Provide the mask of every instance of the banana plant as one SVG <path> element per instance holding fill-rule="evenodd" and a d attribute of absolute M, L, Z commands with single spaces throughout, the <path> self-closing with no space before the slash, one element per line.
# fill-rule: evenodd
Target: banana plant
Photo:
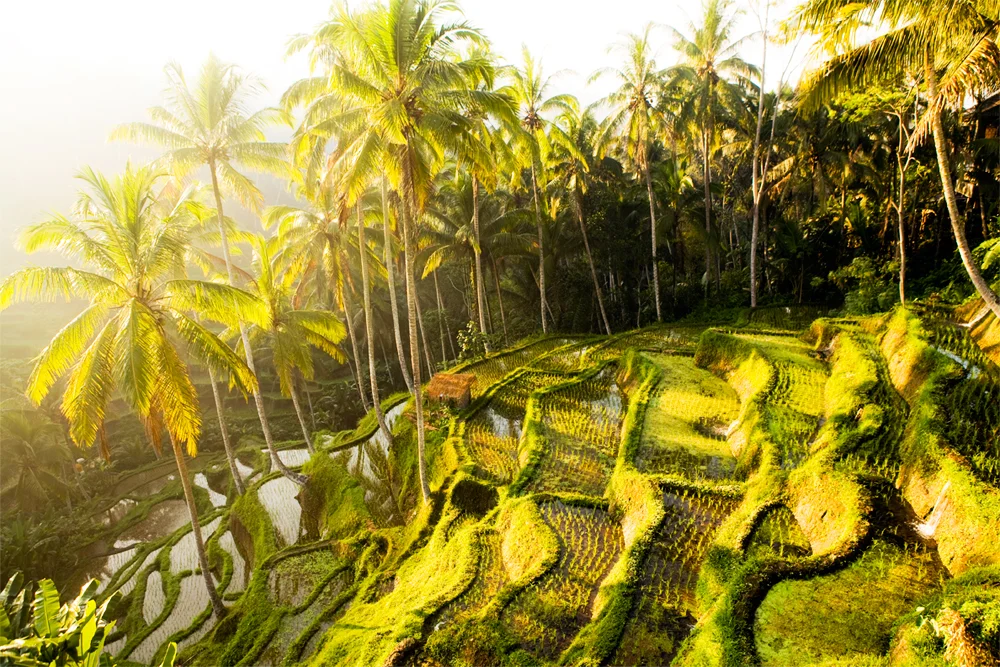
<path fill-rule="evenodd" d="M 40 580 L 32 597 L 30 583 L 26 586 L 22 573 L 16 573 L 7 582 L 0 594 L 0 663 L 29 667 L 76 665 L 80 667 L 109 667 L 115 664 L 113 656 L 104 653 L 105 642 L 114 629 L 115 621 L 104 621 L 104 614 L 119 594 L 110 595 L 99 607 L 96 600 L 99 587 L 98 580 L 90 580 L 74 600 L 60 606 L 60 595 L 53 581 L 49 579 Z M 176 645 L 170 644 L 160 667 L 172 667 L 176 653 Z"/>

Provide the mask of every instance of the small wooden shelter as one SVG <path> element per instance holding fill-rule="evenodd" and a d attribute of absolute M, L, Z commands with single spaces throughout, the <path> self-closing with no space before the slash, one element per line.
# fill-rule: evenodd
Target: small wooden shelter
<path fill-rule="evenodd" d="M 438 373 L 432 377 L 425 390 L 425 394 L 428 400 L 444 404 L 454 408 L 461 409 L 469 405 L 471 398 L 471 389 L 476 377 L 470 374 L 460 374 Z"/>

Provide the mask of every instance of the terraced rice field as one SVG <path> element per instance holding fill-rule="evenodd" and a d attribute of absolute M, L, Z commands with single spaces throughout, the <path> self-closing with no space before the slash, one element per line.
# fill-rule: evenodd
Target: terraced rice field
<path fill-rule="evenodd" d="M 564 650 L 578 630 L 590 619 L 593 605 L 600 584 L 619 557 L 623 544 L 622 528 L 603 510 L 597 508 L 568 506 L 558 501 L 542 502 L 540 508 L 544 520 L 557 534 L 560 544 L 560 558 L 553 571 L 521 593 L 502 617 L 524 648 L 535 657 L 551 660 Z"/>
<path fill-rule="evenodd" d="M 618 448 L 622 421 L 625 415 L 625 400 L 615 378 L 615 366 L 607 366 L 594 377 L 551 392 L 541 399 L 539 411 L 547 447 L 540 471 L 532 486 L 533 491 L 574 492 L 596 495 L 602 494 L 610 478 Z"/>
<path fill-rule="evenodd" d="M 644 472 L 679 475 L 692 480 L 717 480 L 729 478 L 734 474 L 736 462 L 726 438 L 731 426 L 739 415 L 740 404 L 735 391 L 723 380 L 695 365 L 692 358 L 684 356 L 653 354 L 648 357 L 661 369 L 663 376 L 651 400 L 644 423 L 637 467 Z"/>
<path fill-rule="evenodd" d="M 668 664 L 694 624 L 696 607 L 694 595 L 699 569 L 716 530 L 738 504 L 737 500 L 723 496 L 687 491 L 664 491 L 663 496 L 665 516 L 646 559 L 640 582 L 640 597 L 636 612 L 628 624 L 613 663 L 617 665 Z"/>
<path fill-rule="evenodd" d="M 471 388 L 473 398 L 479 397 L 492 385 L 511 372 L 526 365 L 539 356 L 550 352 L 571 342 L 571 339 L 555 337 L 556 338 L 546 338 L 510 352 L 498 354 L 487 359 L 467 366 L 460 372 L 475 375 L 475 380 Z"/>
<path fill-rule="evenodd" d="M 519 443 L 521 438 L 527 401 L 532 392 L 560 380 L 559 376 L 533 371 L 526 371 L 495 393 L 489 403 L 465 423 L 465 445 L 469 455 L 479 468 L 490 480 L 500 484 L 510 483 L 519 468 Z"/>

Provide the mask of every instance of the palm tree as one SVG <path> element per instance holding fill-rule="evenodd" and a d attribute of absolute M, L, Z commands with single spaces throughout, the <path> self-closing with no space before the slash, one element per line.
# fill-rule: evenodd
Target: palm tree
<path fill-rule="evenodd" d="M 701 142 L 700 150 L 703 160 L 703 183 L 706 239 L 706 277 L 711 274 L 712 254 L 712 200 L 711 191 L 712 173 L 711 162 L 716 146 L 716 121 L 721 108 L 736 107 L 742 99 L 742 88 L 729 78 L 747 78 L 758 74 L 757 70 L 736 54 L 744 39 L 733 39 L 738 14 L 730 11 L 731 0 L 705 0 L 701 25 L 689 25 L 690 36 L 686 36 L 675 30 L 676 47 L 683 57 L 684 63 L 666 70 L 672 86 L 685 86 L 690 93 L 683 112 L 699 126 Z M 706 278 L 704 297 L 708 298 L 709 282 Z M 717 269 L 716 280 L 718 290 L 720 277 Z"/>
<path fill-rule="evenodd" d="M 600 70 L 591 79 L 612 73 L 620 83 L 619 88 L 599 103 L 611 109 L 609 115 L 601 124 L 598 140 L 598 151 L 602 154 L 612 142 L 617 144 L 645 182 L 649 207 L 652 248 L 653 280 L 657 321 L 662 321 L 662 315 L 657 254 L 657 222 L 649 153 L 651 145 L 663 124 L 663 118 L 657 107 L 656 95 L 662 87 L 662 73 L 657 68 L 649 36 L 654 26 L 650 22 L 641 34 L 630 33 L 610 50 L 620 52 L 624 57 L 624 64 L 620 68 Z"/>
<path fill-rule="evenodd" d="M 236 287 L 236 273 L 232 262 L 223 208 L 222 185 L 252 211 L 260 210 L 264 197 L 254 183 L 238 171 L 237 166 L 283 174 L 286 170 L 285 158 L 288 149 L 286 144 L 265 141 L 264 129 L 272 124 L 289 120 L 284 112 L 269 107 L 250 114 L 245 109 L 247 98 L 262 89 L 257 81 L 238 72 L 236 68 L 210 55 L 202 69 L 198 83 L 193 90 L 189 88 L 179 65 L 171 64 L 166 67 L 168 107 L 153 107 L 148 112 L 154 123 L 132 123 L 120 126 L 113 131 L 111 138 L 153 143 L 169 150 L 163 157 L 180 176 L 200 166 L 208 166 L 215 201 L 222 248 L 229 284 Z M 289 473 L 277 457 L 261 393 L 255 389 L 254 399 L 264 438 L 276 466 L 289 477 L 301 481 L 303 477 Z M 248 367 L 256 374 L 255 365 L 245 326 L 239 325 Z"/>
<path fill-rule="evenodd" d="M 564 111 L 556 120 L 556 129 L 564 141 L 554 142 L 554 149 L 550 158 L 555 181 L 568 198 L 580 230 L 599 308 L 606 334 L 610 336 L 612 333 L 587 234 L 583 208 L 583 197 L 588 187 L 589 165 L 585 155 L 594 151 L 587 151 L 589 140 L 597 131 L 597 124 L 590 112 L 581 112 L 578 105 L 572 105 L 571 110 Z"/>
<path fill-rule="evenodd" d="M 387 6 L 375 6 L 352 14 L 344 5 L 335 8 L 332 20 L 323 25 L 311 39 L 315 54 L 335 53 L 337 58 L 329 58 L 327 86 L 312 98 L 329 112 L 321 122 L 325 110 L 313 109 L 317 127 L 336 130 L 338 141 L 334 159 L 342 165 L 347 198 L 353 202 L 380 173 L 385 173 L 398 196 L 404 251 L 411 365 L 417 429 L 421 491 L 425 502 L 429 501 L 430 490 L 426 472 L 424 419 L 422 398 L 413 245 L 416 238 L 415 227 L 431 191 L 434 175 L 441 165 L 445 150 L 457 148 L 460 136 L 471 128 L 461 110 L 472 103 L 491 106 L 487 98 L 496 94 L 470 89 L 468 83 L 484 64 L 480 58 L 463 59 L 458 53 L 464 45 L 484 42 L 479 32 L 462 21 L 438 26 L 441 16 L 459 10 L 454 3 L 444 0 L 391 0 Z M 323 102 L 323 92 L 336 95 L 337 104 Z"/>
<path fill-rule="evenodd" d="M 294 377 L 299 374 L 306 380 L 313 379 L 314 369 L 311 350 L 315 348 L 342 362 L 347 360 L 338 345 L 345 337 L 344 325 L 329 311 L 296 308 L 294 301 L 294 288 L 301 271 L 299 267 L 279 264 L 275 258 L 275 252 L 281 239 L 277 237 L 268 240 L 256 235 L 253 240 L 254 258 L 254 275 L 248 286 L 248 291 L 260 299 L 268 315 L 265 320 L 266 326 L 258 325 L 250 326 L 248 332 L 250 341 L 262 343 L 271 351 L 273 364 L 282 394 L 291 398 L 308 450 L 314 452 L 312 441 L 299 400 Z M 271 452 L 273 460 L 281 462 L 275 451 Z M 283 465 L 278 468 L 288 475 Z M 243 350 L 249 358 L 249 350 Z"/>
<path fill-rule="evenodd" d="M 13 500 L 22 513 L 44 507 L 50 497 L 57 496 L 69 500 L 69 487 L 64 477 L 65 468 L 72 464 L 72 459 L 66 444 L 58 437 L 60 430 L 58 425 L 48 420 L 40 411 L 34 414 L 23 411 L 5 410 L 0 416 L 0 436 L 3 442 L 4 465 L 0 470 L 0 498 Z"/>
<path fill-rule="evenodd" d="M 914 0 L 910 2 L 888 2 L 884 0 L 863 0 L 849 5 L 833 0 L 811 0 L 798 9 L 797 23 L 819 34 L 822 43 L 830 45 L 847 43 L 850 47 L 830 58 L 806 81 L 806 103 L 813 105 L 832 98 L 842 91 L 900 79 L 909 74 L 922 74 L 928 97 L 927 107 L 911 141 L 910 148 L 930 133 L 934 142 L 942 187 L 952 229 L 963 264 L 976 290 L 993 313 L 1000 318 L 1000 299 L 983 276 L 973 257 L 965 232 L 965 221 L 957 202 L 949 148 L 945 133 L 943 117 L 946 107 L 960 107 L 968 95 L 995 90 L 1000 72 L 1000 48 L 996 42 L 1000 26 L 995 5 L 957 0 Z M 878 35 L 858 43 L 858 29 L 871 25 L 874 17 L 881 28 Z"/>
<path fill-rule="evenodd" d="M 265 228 L 276 226 L 282 242 L 282 254 L 287 265 L 299 265 L 304 273 L 303 278 L 311 282 L 319 301 L 342 311 L 350 338 L 352 355 L 357 372 L 358 388 L 364 410 L 371 409 L 362 378 L 363 369 L 354 324 L 354 310 L 351 296 L 354 284 L 351 259 L 356 241 L 346 223 L 349 211 L 343 193 L 335 186 L 338 178 L 333 169 L 328 169 L 315 181 L 307 183 L 308 173 L 296 173 L 299 198 L 305 201 L 305 206 L 282 205 L 269 207 L 261 217 Z"/>
<path fill-rule="evenodd" d="M 545 182 L 544 161 L 548 148 L 547 129 L 552 122 L 543 117 L 544 113 L 567 111 L 573 98 L 567 95 L 547 96 L 553 79 L 544 75 L 541 62 L 535 60 L 525 46 L 522 53 L 523 62 L 521 67 L 510 70 L 510 83 L 502 89 L 502 93 L 514 100 L 523 132 L 513 135 L 514 142 L 521 144 L 521 159 L 529 163 L 532 195 L 535 212 L 539 255 L 538 284 L 543 334 L 548 332 L 546 313 L 550 310 L 547 300 L 546 285 L 544 237 L 539 189 L 539 179 Z"/>
<path fill-rule="evenodd" d="M 201 362 L 221 373 L 230 374 L 244 392 L 257 389 L 256 377 L 240 358 L 187 312 L 194 311 L 202 317 L 231 327 L 244 320 L 264 324 L 267 316 L 253 296 L 227 285 L 174 278 L 181 273 L 189 227 L 181 209 L 175 216 L 158 216 L 156 184 L 162 174 L 150 167 L 129 167 L 113 181 L 86 167 L 79 175 L 90 190 L 81 193 L 73 218 L 59 216 L 26 229 L 21 242 L 28 253 L 49 249 L 63 254 L 84 268 L 25 268 L 9 276 L 0 287 L 0 311 L 15 302 L 73 297 L 89 300 L 89 306 L 57 334 L 37 358 L 25 392 L 36 406 L 62 376 L 68 375 L 61 406 L 77 446 L 89 446 L 99 439 L 104 453 L 109 454 L 103 426 L 110 400 L 117 394 L 142 421 L 153 447 L 160 452 L 164 431 L 170 441 L 191 520 L 200 565 L 216 616 L 226 612 L 212 579 L 182 444 L 192 456 L 196 455 L 201 423 L 197 394 L 181 354 L 182 346 Z"/>

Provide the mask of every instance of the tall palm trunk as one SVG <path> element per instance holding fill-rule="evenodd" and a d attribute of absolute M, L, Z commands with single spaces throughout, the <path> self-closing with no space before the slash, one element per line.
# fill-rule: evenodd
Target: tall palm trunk
<path fill-rule="evenodd" d="M 966 237 L 964 220 L 959 212 L 952 178 L 949 153 L 943 123 L 941 107 L 937 105 L 937 75 L 928 59 L 926 68 L 930 98 L 932 102 L 930 110 L 932 130 L 944 195 L 953 232 L 963 264 L 974 286 L 985 303 L 996 316 L 1000 319 L 1000 300 L 983 276 L 972 255 L 972 251 Z"/>
<path fill-rule="evenodd" d="M 574 206 L 584 245 L 599 307 L 606 334 L 610 336 L 612 333 L 608 318 L 606 314 L 602 292 L 598 279 L 590 247 L 585 225 L 579 191 L 574 192 Z M 654 250 L 654 267 L 655 265 L 655 223 L 653 227 L 654 240 L 653 244 Z M 659 297 L 657 296 L 658 316 L 659 314 Z"/>
<path fill-rule="evenodd" d="M 388 442 L 392 442 L 391 433 L 386 424 L 380 401 L 375 363 L 374 342 L 370 290 L 367 266 L 367 244 L 365 240 L 365 225 L 360 197 L 357 203 L 358 231 L 362 280 L 363 301 L 365 320 L 365 330 L 367 342 L 369 375 L 373 406 L 379 428 Z"/>
<path fill-rule="evenodd" d="M 351 313 L 353 309 L 350 297 L 350 288 L 345 288 L 343 294 L 343 310 L 347 324 L 352 351 L 352 355 L 357 373 L 357 381 L 359 394 L 361 398 L 362 404 L 366 412 L 370 410 L 371 406 L 364 388 L 363 373 L 364 373 L 358 348 L 359 348 L 354 327 L 353 320 Z"/>
<path fill-rule="evenodd" d="M 235 458 L 230 441 L 228 429 L 224 416 L 223 404 L 214 373 L 210 366 L 208 371 L 222 439 L 227 460 L 237 493 L 241 495 L 245 492 L 245 488 L 242 478 L 236 465 Z"/>
<path fill-rule="evenodd" d="M 750 260 L 750 286 L 751 308 L 756 308 L 758 299 L 757 282 L 757 253 L 759 234 L 760 206 L 761 196 L 763 189 L 762 176 L 759 172 L 760 160 L 760 146 L 764 116 L 764 78 L 766 71 L 768 34 L 767 29 L 767 22 L 770 5 L 766 6 L 765 12 L 763 38 L 762 59 L 758 97 L 757 119 L 753 149 L 752 166 L 752 222 Z"/>
<path fill-rule="evenodd" d="M 400 326 L 400 321 L 395 282 L 394 258 L 392 254 L 392 237 L 389 220 L 388 192 L 386 179 L 384 177 L 381 182 L 384 237 L 384 261 L 387 273 L 388 289 L 390 296 L 394 335 L 400 368 L 405 383 L 409 391 L 413 394 L 414 388 L 413 381 L 407 366 Z"/>
<path fill-rule="evenodd" d="M 897 162 L 899 173 L 899 194 L 897 208 L 898 242 L 898 248 L 900 264 L 899 275 L 899 287 L 900 303 L 905 305 L 906 255 L 906 241 L 904 207 L 905 203 L 905 172 L 910 160 L 909 155 L 905 163 L 902 157 L 902 152 L 904 148 L 904 138 L 905 130 L 903 117 L 901 113 L 898 118 L 900 126 L 897 150 Z"/>
<path fill-rule="evenodd" d="M 499 273 L 496 260 L 491 254 L 494 279 L 501 317 L 502 324 L 504 335 L 505 346 L 508 342 L 508 337 L 505 314 L 501 291 Z"/>
<path fill-rule="evenodd" d="M 410 358 L 414 384 L 413 392 L 418 446 L 418 469 L 422 498 L 425 504 L 429 502 L 430 494 L 425 455 L 425 433 L 419 347 L 417 337 L 417 326 L 416 293 L 410 233 L 409 211 L 412 195 L 407 193 L 401 199 L 400 211 L 403 223 L 405 274 L 410 346 Z M 409 175 L 406 162 L 404 160 L 404 188 L 413 186 Z"/>
<path fill-rule="evenodd" d="M 421 342 L 423 346 L 428 372 L 428 378 L 432 377 L 435 373 L 434 368 L 434 359 L 431 352 L 429 343 L 426 334 L 419 294 L 414 295 L 417 313 L 417 318 Z"/>
<path fill-rule="evenodd" d="M 492 352 L 488 341 L 484 313 L 484 299 L 483 276 L 479 219 L 479 204 L 478 200 L 479 190 L 479 181 L 474 173 L 472 179 L 473 217 L 473 225 L 476 245 L 474 249 L 475 259 L 475 277 L 480 330 L 484 339 L 486 353 Z"/>
<path fill-rule="evenodd" d="M 641 147 L 644 176 L 646 183 L 650 214 L 654 292 L 657 321 L 662 323 L 662 317 L 660 289 L 657 253 L 657 230 L 655 210 L 655 201 L 653 193 L 650 170 L 648 162 L 648 157 L 645 146 Z M 610 331 L 605 317 L 605 323 L 610 336 Z"/>
<path fill-rule="evenodd" d="M 290 470 L 281 460 L 274 444 L 260 389 L 260 380 L 256 371 L 254 359 L 246 326 L 240 321 L 239 329 L 247 366 L 257 379 L 257 386 L 253 393 L 255 405 L 267 447 L 273 464 L 284 476 L 301 485 L 305 484 L 307 477 Z M 221 194 L 214 162 L 209 162 L 209 167 L 217 208 L 217 213 L 222 249 L 230 286 L 236 286 L 224 222 L 224 217 Z"/>
<path fill-rule="evenodd" d="M 545 269 L 544 268 L 544 243 L 541 213 L 535 167 L 534 160 L 532 160 L 531 171 L 531 175 L 536 223 L 539 247 L 539 267 L 538 282 L 540 294 L 540 310 L 543 333 L 547 333 L 548 329 L 546 317 L 546 311 L 548 307 L 546 296 Z"/>
<path fill-rule="evenodd" d="M 445 329 L 447 325 L 447 318 L 444 310 L 443 303 L 439 287 L 439 283 L 436 269 L 433 274 L 438 314 L 438 318 L 439 330 L 442 354 L 442 360 L 447 361 Z M 448 341 L 451 338 L 450 327 L 447 334 Z"/>
<path fill-rule="evenodd" d="M 290 382 L 290 395 L 302 432 L 307 449 L 311 455 L 314 451 L 311 435 L 307 426 L 302 408 L 301 408 L 295 383 L 293 378 Z"/>
<path fill-rule="evenodd" d="M 710 157 L 709 153 L 710 145 L 709 130 L 707 126 L 703 131 L 703 170 L 704 192 L 705 230 L 706 235 L 705 246 L 705 285 L 704 289 L 706 304 L 708 299 L 711 274 L 712 249 L 711 244 L 711 212 L 712 206 L 710 186 L 711 180 Z"/>
<path fill-rule="evenodd" d="M 168 431 L 175 460 L 191 522 L 199 565 L 204 579 L 211 604 L 217 619 L 221 619 L 225 615 L 226 610 L 215 584 L 209 565 L 195 501 L 183 450 L 173 434 Z"/>

